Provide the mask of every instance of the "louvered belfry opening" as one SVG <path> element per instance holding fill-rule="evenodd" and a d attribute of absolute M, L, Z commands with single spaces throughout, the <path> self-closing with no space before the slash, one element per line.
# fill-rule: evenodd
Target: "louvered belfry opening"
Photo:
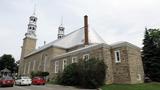
<path fill-rule="evenodd" d="M 86 14 L 84 17 L 84 36 L 85 42 L 84 40 L 84 45 L 89 45 L 88 30 L 88 16 Z"/>

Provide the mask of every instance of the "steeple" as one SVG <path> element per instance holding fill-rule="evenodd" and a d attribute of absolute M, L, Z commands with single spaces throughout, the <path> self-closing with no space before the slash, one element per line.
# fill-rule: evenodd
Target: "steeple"
<path fill-rule="evenodd" d="M 25 35 L 27 37 L 33 38 L 36 39 L 36 34 L 37 24 L 36 26 L 37 18 L 35 12 L 35 8 L 34 6 L 33 16 L 32 14 L 29 18 L 29 22 L 27 32 Z"/>
<path fill-rule="evenodd" d="M 25 55 L 26 55 L 33 51 L 34 49 L 35 51 L 36 45 L 36 39 L 37 41 L 36 36 L 36 32 L 35 34 L 37 26 L 36 24 L 37 20 L 37 17 L 35 15 L 35 9 L 33 15 L 32 14 L 29 18 L 29 22 L 27 32 L 25 34 L 25 38 L 23 39 L 23 43 L 21 55 L 21 59 L 23 59 Z"/>
<path fill-rule="evenodd" d="M 58 36 L 57 34 L 58 37 L 57 38 L 59 39 L 63 37 L 64 36 L 64 32 L 65 28 L 63 26 L 63 17 L 61 20 L 61 24 L 58 28 Z"/>
<path fill-rule="evenodd" d="M 32 52 L 36 49 L 36 40 L 37 42 L 36 36 L 36 32 L 35 34 L 37 26 L 36 24 L 37 20 L 37 17 L 35 16 L 36 14 L 35 15 L 35 10 L 34 8 L 33 15 L 32 14 L 29 18 L 29 22 L 28 26 L 27 31 L 25 34 L 25 36 L 23 40 L 23 44 L 21 48 L 21 55 L 20 60 L 19 73 L 18 72 L 19 76 L 21 74 L 22 76 L 23 72 L 22 73 L 23 70 L 22 69 L 24 64 L 22 64 L 23 61 L 25 56 Z"/>

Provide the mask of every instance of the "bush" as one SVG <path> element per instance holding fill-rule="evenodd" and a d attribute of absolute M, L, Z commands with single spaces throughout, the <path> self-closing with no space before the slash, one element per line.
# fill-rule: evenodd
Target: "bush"
<path fill-rule="evenodd" d="M 63 72 L 64 73 L 62 73 L 58 75 L 56 80 L 58 83 L 58 84 L 74 86 L 77 86 L 85 88 L 97 88 L 104 84 L 106 73 L 106 66 L 104 62 L 102 61 L 104 60 L 93 59 L 89 59 L 91 60 L 85 61 L 83 59 L 83 61 L 76 63 L 71 64 L 66 67 Z"/>
<path fill-rule="evenodd" d="M 59 84 L 72 86 L 77 85 L 78 85 L 79 81 L 78 78 L 79 80 L 79 74 L 78 76 L 79 72 L 78 74 L 77 64 L 76 63 L 72 63 L 74 64 L 69 65 L 64 69 L 63 73 L 59 73 L 57 76 L 57 81 Z"/>
<path fill-rule="evenodd" d="M 31 75 L 32 78 L 36 76 L 40 76 L 45 77 L 49 75 L 49 73 L 47 72 L 37 71 L 33 71 L 32 70 Z"/>

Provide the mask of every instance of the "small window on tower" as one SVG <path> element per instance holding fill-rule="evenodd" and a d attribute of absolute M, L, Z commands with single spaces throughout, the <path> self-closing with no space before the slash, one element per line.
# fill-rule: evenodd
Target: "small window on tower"
<path fill-rule="evenodd" d="M 31 21 L 33 21 L 33 18 L 31 18 Z"/>

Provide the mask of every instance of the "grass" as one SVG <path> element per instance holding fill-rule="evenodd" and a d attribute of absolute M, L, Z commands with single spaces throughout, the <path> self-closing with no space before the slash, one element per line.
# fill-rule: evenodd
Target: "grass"
<path fill-rule="evenodd" d="M 116 84 L 108 85 L 104 85 L 102 88 L 102 90 L 160 90 L 160 83 L 144 83 L 142 84 L 135 84 L 131 85 L 127 84 Z"/>

